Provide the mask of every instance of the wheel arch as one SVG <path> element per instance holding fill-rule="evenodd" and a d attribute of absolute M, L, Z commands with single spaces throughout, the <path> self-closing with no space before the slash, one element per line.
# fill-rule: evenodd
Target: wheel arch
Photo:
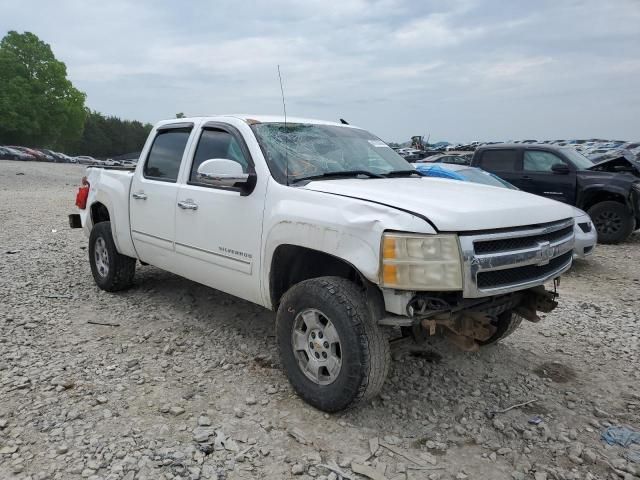
<path fill-rule="evenodd" d="M 607 189 L 595 188 L 590 190 L 586 190 L 583 194 L 579 207 L 580 208 L 586 211 L 599 203 L 606 201 L 615 201 L 629 207 L 629 200 L 622 190 L 614 189 Z"/>
<path fill-rule="evenodd" d="M 111 225 L 112 234 L 117 251 L 121 254 L 136 258 L 137 256 L 131 237 L 129 217 L 128 197 L 128 193 L 122 192 L 121 189 L 106 189 L 99 186 L 93 194 L 90 194 L 88 210 L 92 228 L 97 223 L 101 221 L 109 221 Z M 103 175 L 102 179 L 108 182 Z"/>
<path fill-rule="evenodd" d="M 99 201 L 96 201 L 91 204 L 90 209 L 90 216 L 92 225 L 105 221 L 110 221 L 111 217 L 108 207 L 103 203 Z"/>
<path fill-rule="evenodd" d="M 273 309 L 277 309 L 282 297 L 290 287 L 305 280 L 327 276 L 333 276 L 348 279 L 361 286 L 365 286 L 369 282 L 354 265 L 347 260 L 326 252 L 304 246 L 293 244 L 283 244 L 276 247 L 271 258 L 269 273 L 269 298 Z"/>

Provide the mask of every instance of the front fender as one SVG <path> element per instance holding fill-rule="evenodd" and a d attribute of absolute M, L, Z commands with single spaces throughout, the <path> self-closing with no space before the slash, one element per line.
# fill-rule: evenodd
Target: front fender
<path fill-rule="evenodd" d="M 628 207 L 633 211 L 635 211 L 635 206 L 628 185 L 617 182 L 599 182 L 584 186 L 581 192 L 581 194 L 577 203 L 579 207 L 585 209 L 584 207 L 587 205 L 591 206 L 594 198 L 607 194 L 617 196 L 623 199 L 627 207 Z"/>
<path fill-rule="evenodd" d="M 285 244 L 303 247 L 325 253 L 341 259 L 350 264 L 359 271 L 361 275 L 374 284 L 379 284 L 380 241 L 384 230 L 391 230 L 430 234 L 435 233 L 434 229 L 424 220 L 412 214 L 386 206 L 357 199 L 277 185 L 269 194 L 265 211 L 269 213 L 264 223 L 261 288 L 265 305 L 270 305 L 269 284 L 269 275 L 274 254 L 278 246 Z M 272 195 L 273 190 L 287 189 L 280 199 L 278 194 Z"/>

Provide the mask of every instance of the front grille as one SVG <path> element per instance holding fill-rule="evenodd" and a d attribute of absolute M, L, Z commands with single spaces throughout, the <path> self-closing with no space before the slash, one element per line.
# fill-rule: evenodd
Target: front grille
<path fill-rule="evenodd" d="M 573 253 L 569 251 L 551 260 L 545 265 L 531 265 L 501 270 L 479 272 L 477 276 L 477 286 L 482 289 L 503 287 L 533 280 L 533 279 L 542 278 L 551 273 L 561 268 L 571 261 Z"/>
<path fill-rule="evenodd" d="M 572 225 L 567 227 L 548 233 L 531 236 L 480 241 L 474 243 L 474 249 L 476 254 L 485 254 L 498 252 L 519 250 L 536 247 L 539 242 L 547 241 L 554 242 L 569 236 L 573 230 Z"/>

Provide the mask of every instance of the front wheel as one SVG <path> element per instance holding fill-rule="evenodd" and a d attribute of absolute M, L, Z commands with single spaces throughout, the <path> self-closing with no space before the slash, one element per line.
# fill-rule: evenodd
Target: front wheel
<path fill-rule="evenodd" d="M 364 293 L 353 283 L 345 279 L 336 277 L 322 277 L 304 281 L 292 287 L 283 297 L 277 313 L 276 326 L 276 336 L 282 365 L 295 391 L 307 402 L 318 409 L 328 412 L 336 412 L 372 398 L 379 393 L 386 378 L 390 363 L 390 352 L 388 340 L 368 307 Z"/>
<path fill-rule="evenodd" d="M 93 278 L 98 287 L 106 291 L 112 292 L 122 290 L 131 286 L 134 279 L 136 259 L 120 254 L 117 250 L 113 240 L 110 222 L 101 222 L 94 225 L 91 231 L 89 241 L 89 257 Z"/>
<path fill-rule="evenodd" d="M 511 311 L 506 311 L 496 317 L 492 322 L 496 329 L 495 333 L 491 337 L 484 341 L 479 342 L 480 346 L 484 346 L 496 343 L 501 340 L 513 334 L 520 325 L 523 319 L 521 316 L 516 314 Z"/>
<path fill-rule="evenodd" d="M 632 233 L 635 226 L 635 220 L 632 214 L 625 205 L 614 201 L 605 201 L 596 204 L 590 208 L 588 212 L 595 226 L 598 233 L 598 242 L 608 244 L 615 244 L 626 240 Z"/>

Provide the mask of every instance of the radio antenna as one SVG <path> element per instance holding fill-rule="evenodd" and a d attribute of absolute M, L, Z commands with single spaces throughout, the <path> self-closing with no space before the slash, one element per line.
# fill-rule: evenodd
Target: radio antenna
<path fill-rule="evenodd" d="M 288 132 L 287 125 L 287 116 L 285 98 L 284 94 L 282 78 L 280 69 L 280 65 L 278 63 L 277 67 L 280 86 L 283 106 L 284 116 L 285 138 L 285 167 L 286 185 L 289 186 L 288 158 L 287 137 Z"/>

